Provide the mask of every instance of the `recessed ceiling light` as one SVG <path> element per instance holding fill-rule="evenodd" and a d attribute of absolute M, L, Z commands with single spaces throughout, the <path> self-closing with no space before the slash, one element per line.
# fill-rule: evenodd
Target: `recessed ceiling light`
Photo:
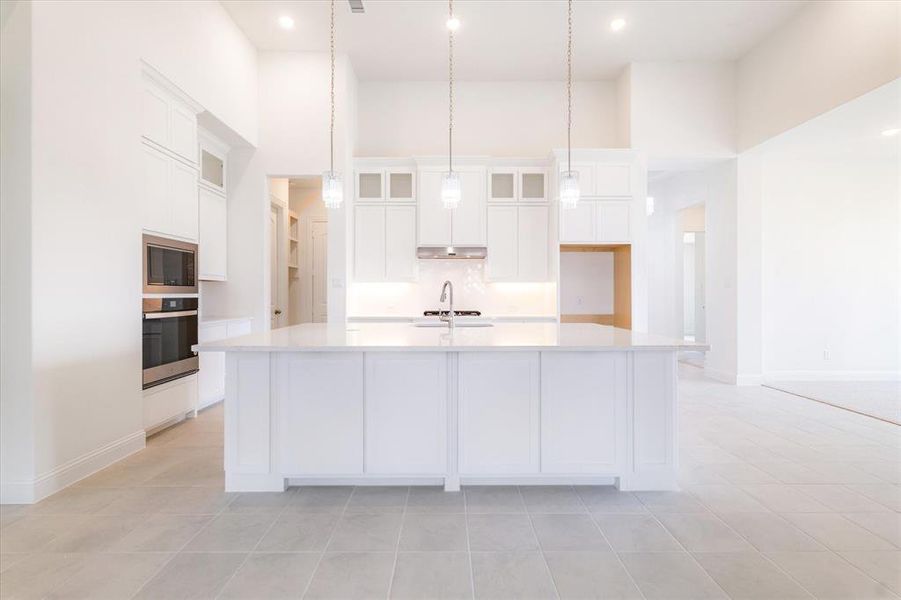
<path fill-rule="evenodd" d="M 286 15 L 279 17 L 278 22 L 279 26 L 284 29 L 289 30 L 294 29 L 295 23 L 294 19 L 291 16 Z"/>
<path fill-rule="evenodd" d="M 610 29 L 615 32 L 618 32 L 622 30 L 626 27 L 626 23 L 625 19 L 621 18 L 614 18 L 610 23 Z"/>
<path fill-rule="evenodd" d="M 900 133 L 901 129 L 897 128 L 892 128 L 882 131 L 882 135 L 888 137 L 894 136 Z"/>
<path fill-rule="evenodd" d="M 449 30 L 455 31 L 459 28 L 461 24 L 460 20 L 456 17 L 451 17 L 446 21 L 446 25 Z"/>

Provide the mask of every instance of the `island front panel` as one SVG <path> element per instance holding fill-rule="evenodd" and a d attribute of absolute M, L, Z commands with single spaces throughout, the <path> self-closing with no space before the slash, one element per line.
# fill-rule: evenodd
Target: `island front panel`
<path fill-rule="evenodd" d="M 460 483 L 613 483 L 627 490 L 676 490 L 676 350 L 609 352 L 497 352 L 228 352 L 227 359 L 226 424 L 226 491 L 281 491 L 289 484 L 444 484 L 447 490 L 459 489 Z"/>

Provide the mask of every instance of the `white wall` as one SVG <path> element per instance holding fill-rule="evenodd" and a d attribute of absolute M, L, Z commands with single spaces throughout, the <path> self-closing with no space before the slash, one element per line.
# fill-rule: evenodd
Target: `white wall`
<path fill-rule="evenodd" d="M 33 409 L 35 494 L 44 495 L 142 445 L 141 340 L 139 312 L 141 292 L 140 234 L 140 146 L 141 58 L 145 59 L 248 140 L 256 138 L 256 52 L 218 3 L 198 2 L 33 2 L 32 3 L 32 158 L 31 189 L 32 241 L 31 276 Z"/>
<path fill-rule="evenodd" d="M 645 152 L 651 161 L 662 159 L 726 158 L 735 155 L 736 136 L 734 63 L 728 62 L 694 63 L 669 62 L 662 63 L 637 62 L 630 65 L 628 75 L 629 93 L 629 136 L 632 148 Z"/>
<path fill-rule="evenodd" d="M 591 314 L 612 315 L 614 310 L 614 258 L 612 252 L 562 252 L 560 256 L 560 314 Z"/>
<path fill-rule="evenodd" d="M 899 263 L 901 184 L 901 151 L 897 139 L 879 135 L 885 123 L 901 123 L 901 81 L 897 81 L 836 109 L 759 146 L 762 214 L 762 283 L 763 375 L 770 379 L 896 379 L 901 377 L 898 304 L 901 270 Z"/>
<path fill-rule="evenodd" d="M 553 148 L 566 147 L 565 82 L 483 82 L 461 81 L 455 83 L 454 154 L 505 157 L 545 157 Z M 441 81 L 424 82 L 360 82 L 359 87 L 359 136 L 357 156 L 388 157 L 441 155 L 448 153 L 448 83 Z M 573 147 L 601 148 L 617 147 L 617 91 L 613 82 L 575 82 L 573 96 Z"/>
<path fill-rule="evenodd" d="M 8 493 L 6 487 L 30 481 L 34 471 L 33 380 L 31 376 L 31 228 L 31 47 L 31 4 L 26 2 L 3 3 L 0 15 L 0 481 L 3 485 L 2 493 Z"/>
<path fill-rule="evenodd" d="M 789 21 L 761 42 L 737 62 L 739 148 L 744 150 L 897 78 L 901 73 L 901 59 L 899 31 L 901 3 L 875 0 L 837 0 L 808 3 Z"/>

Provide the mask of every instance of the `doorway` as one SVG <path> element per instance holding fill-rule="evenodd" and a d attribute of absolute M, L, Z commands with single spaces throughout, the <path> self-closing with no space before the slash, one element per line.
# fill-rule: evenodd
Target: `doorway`
<path fill-rule="evenodd" d="M 328 213 L 321 200 L 321 176 L 306 176 L 289 178 L 289 207 L 292 226 L 291 257 L 297 269 L 290 269 L 289 300 L 289 324 L 314 323 L 326 323 L 328 318 Z"/>
<path fill-rule="evenodd" d="M 683 240 L 683 339 L 690 341 L 703 342 L 706 338 L 706 304 L 705 299 L 706 293 L 705 270 L 705 232 L 684 232 Z"/>

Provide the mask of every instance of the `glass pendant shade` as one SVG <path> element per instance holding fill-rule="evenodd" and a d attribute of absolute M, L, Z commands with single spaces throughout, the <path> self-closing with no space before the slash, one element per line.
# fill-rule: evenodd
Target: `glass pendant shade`
<path fill-rule="evenodd" d="M 559 193 L 560 202 L 563 208 L 569 209 L 577 206 L 580 199 L 580 190 L 578 176 L 576 172 L 572 171 L 563 171 L 561 175 Z"/>
<path fill-rule="evenodd" d="M 446 172 L 443 176 L 441 190 L 441 198 L 444 208 L 449 209 L 455 209 L 459 204 L 462 196 L 461 183 L 458 173 L 454 172 Z"/>
<path fill-rule="evenodd" d="M 322 177 L 322 199 L 325 206 L 330 209 L 337 209 L 341 207 L 343 202 L 343 186 L 339 174 L 334 171 L 325 171 Z"/>

